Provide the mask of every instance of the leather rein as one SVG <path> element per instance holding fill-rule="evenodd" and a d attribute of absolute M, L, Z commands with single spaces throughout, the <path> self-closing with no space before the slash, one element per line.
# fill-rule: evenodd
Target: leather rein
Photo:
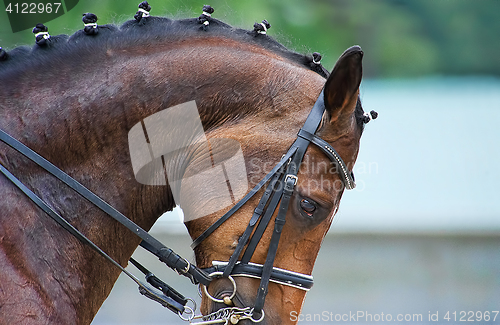
<path fill-rule="evenodd" d="M 245 231 L 239 240 L 235 251 L 227 262 L 213 261 L 211 267 L 202 270 L 171 250 L 87 188 L 29 148 L 0 129 L 0 140 L 31 160 L 142 239 L 141 246 L 179 274 L 188 277 L 192 283 L 202 285 L 205 293 L 211 300 L 232 305 L 231 299 L 236 295 L 236 284 L 233 277 L 242 276 L 261 279 L 254 306 L 245 308 L 233 307 L 224 308 L 206 316 L 195 316 L 196 304 L 191 298 L 187 298 L 165 283 L 131 257 L 130 262 L 145 274 L 145 278 L 149 285 L 139 280 L 103 251 L 21 182 L 0 163 L 0 171 L 41 209 L 65 229 L 82 242 L 90 247 L 122 271 L 138 285 L 140 293 L 178 314 L 183 320 L 190 321 L 201 319 L 200 324 L 226 323 L 230 320 L 234 325 L 239 320 L 248 319 L 254 322 L 261 322 L 264 317 L 263 309 L 269 281 L 308 291 L 313 285 L 313 276 L 273 267 L 281 233 L 285 222 L 285 218 L 294 189 L 298 179 L 297 174 L 309 144 L 315 144 L 336 166 L 344 187 L 349 190 L 355 187 L 354 176 L 335 149 L 324 140 L 315 135 L 325 111 L 324 95 L 322 91 L 293 143 L 277 165 L 245 196 L 225 214 L 202 233 L 190 246 L 194 249 L 227 220 L 266 184 L 268 184 L 255 210 Z M 249 262 L 276 209 L 278 210 L 266 260 L 264 265 Z M 222 277 L 230 279 L 234 287 L 233 293 L 228 300 L 213 298 L 206 289 L 213 279 Z M 194 306 L 188 306 L 190 300 Z M 238 260 L 242 252 L 242 259 Z"/>

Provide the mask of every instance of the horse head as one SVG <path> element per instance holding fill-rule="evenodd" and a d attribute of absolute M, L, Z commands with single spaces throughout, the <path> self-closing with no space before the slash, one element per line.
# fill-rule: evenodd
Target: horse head
<path fill-rule="evenodd" d="M 359 99 L 359 87 L 362 76 L 362 59 L 363 53 L 359 47 L 352 47 L 343 54 L 326 80 L 305 68 L 299 69 L 289 62 L 283 68 L 283 61 L 275 59 L 266 64 L 261 60 L 262 77 L 268 75 L 270 70 L 285 74 L 280 78 L 270 75 L 262 91 L 273 93 L 272 100 L 258 108 L 258 114 L 245 118 L 234 124 L 223 125 L 212 132 L 208 132 L 208 137 L 236 139 L 242 146 L 248 171 L 248 181 L 252 187 L 275 166 L 296 138 L 298 132 L 319 96 L 323 96 L 326 109 L 316 134 L 326 141 L 340 154 L 350 172 L 357 157 L 364 116 Z M 330 161 L 323 151 L 315 146 L 308 146 L 297 176 L 297 184 L 291 198 L 273 267 L 301 274 L 310 275 L 322 241 L 330 226 L 345 188 L 339 166 Z M 258 205 L 264 188 L 258 194 L 243 205 L 224 223 L 203 240 L 195 249 L 197 264 L 203 268 L 211 268 L 213 261 L 228 261 L 233 256 Z M 209 294 L 203 296 L 202 311 L 207 314 L 225 306 L 218 301 L 231 296 L 230 304 L 240 307 L 253 306 L 259 290 L 259 279 L 235 275 L 235 284 L 224 278 L 213 282 L 208 289 Z M 266 324 L 290 322 L 290 313 L 300 311 L 307 291 L 295 286 L 270 282 L 264 307 Z M 262 227 L 260 238 L 251 255 L 240 250 L 238 260 L 263 265 L 266 261 L 278 212 L 277 208 Z M 204 215 L 204 210 L 214 199 L 212 193 L 213 183 L 198 184 L 195 201 L 191 201 L 184 208 L 187 215 Z M 233 206 L 229 206 L 212 214 L 185 223 L 194 240 Z M 191 199 L 190 189 L 186 189 L 184 195 Z M 252 244 L 247 242 L 245 249 Z M 234 285 L 237 291 L 233 295 Z"/>
<path fill-rule="evenodd" d="M 343 53 L 330 74 L 321 66 L 319 54 L 303 55 L 288 50 L 266 34 L 271 25 L 265 20 L 249 31 L 234 28 L 212 17 L 213 9 L 207 7 L 199 18 L 178 20 L 149 16 L 151 7 L 144 1 L 134 19 L 120 26 L 97 25 L 95 15 L 84 14 L 85 29 L 70 36 L 48 36 L 47 29 L 37 25 L 37 44 L 31 49 L 24 47 L 2 52 L 0 67 L 0 127 L 87 187 L 147 231 L 162 214 L 180 204 L 184 212 L 186 226 L 195 243 L 196 265 L 214 277 L 203 293 L 201 312 L 208 315 L 229 308 L 249 312 L 245 315 L 266 324 L 292 323 L 291 312 L 300 312 L 307 290 L 312 283 L 312 269 L 322 241 L 330 226 L 345 188 L 354 188 L 353 170 L 364 125 L 370 117 L 363 112 L 359 97 L 363 51 L 356 45 Z M 0 274 L 1 291 L 9 295 L 0 295 L 0 322 L 10 323 L 27 321 L 36 324 L 47 322 L 86 324 L 90 322 L 110 291 L 120 272 L 59 227 L 4 177 L 0 177 L 1 211 L 2 215 L 0 267 L 11 271 Z M 0 164 L 15 171 L 20 180 L 119 263 L 125 265 L 140 241 L 127 230 L 13 150 L 2 145 L 0 149 Z"/>

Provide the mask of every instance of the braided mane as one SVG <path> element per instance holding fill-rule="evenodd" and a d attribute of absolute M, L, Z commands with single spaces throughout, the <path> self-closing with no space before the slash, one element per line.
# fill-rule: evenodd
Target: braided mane
<path fill-rule="evenodd" d="M 139 10 L 132 20 L 127 21 L 120 26 L 112 25 L 97 25 L 97 16 L 90 13 L 83 14 L 84 29 L 76 31 L 72 36 L 62 35 L 53 36 L 48 40 L 37 34 L 36 43 L 33 47 L 23 46 L 7 51 L 0 49 L 0 80 L 7 80 L 21 73 L 29 73 L 29 69 L 39 72 L 53 73 L 51 69 L 57 68 L 60 63 L 73 64 L 91 64 L 106 55 L 106 51 L 126 48 L 131 46 L 154 47 L 168 41 L 174 42 L 194 38 L 212 37 L 216 36 L 231 39 L 242 43 L 256 45 L 298 64 L 328 79 L 329 73 L 320 63 L 321 55 L 317 53 L 303 55 L 290 50 L 266 34 L 271 25 L 265 20 L 260 23 L 256 23 L 253 30 L 247 30 L 233 27 L 210 16 L 215 11 L 209 6 L 204 6 L 202 15 L 196 18 L 174 20 L 164 17 L 149 16 L 151 6 L 144 0 L 139 6 Z M 356 110 L 357 122 L 361 129 L 371 119 L 364 114 L 359 101 Z M 47 32 L 47 27 L 38 23 L 33 32 Z"/>
<path fill-rule="evenodd" d="M 43 44 L 37 44 L 32 47 L 22 46 L 6 51 L 0 49 L 3 53 L 3 60 L 0 59 L 0 76 L 31 67 L 40 67 L 51 62 L 72 61 L 82 63 L 82 60 L 96 60 L 96 53 L 103 53 L 107 50 L 135 45 L 151 47 L 167 40 L 172 41 L 205 36 L 221 36 L 241 42 L 258 45 L 306 68 L 316 72 L 326 78 L 330 73 L 319 64 L 317 52 L 312 55 L 304 55 L 289 50 L 278 42 L 261 31 L 263 24 L 256 24 L 253 31 L 233 27 L 219 20 L 209 17 L 201 16 L 197 18 L 174 20 L 163 17 L 146 16 L 137 18 L 126 22 L 120 26 L 112 25 L 98 25 L 96 30 L 87 24 L 85 29 L 79 30 L 70 36 L 66 35 L 51 36 L 49 41 L 43 40 Z M 89 20 L 90 14 L 84 14 L 84 22 L 89 21 L 96 23 L 95 20 Z"/>

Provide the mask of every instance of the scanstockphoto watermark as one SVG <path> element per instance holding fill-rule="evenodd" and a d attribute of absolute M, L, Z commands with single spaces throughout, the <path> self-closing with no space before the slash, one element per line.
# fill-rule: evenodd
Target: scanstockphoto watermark
<path fill-rule="evenodd" d="M 350 311 L 347 313 L 336 313 L 328 311 L 324 311 L 320 313 L 310 314 L 303 314 L 292 311 L 290 314 L 290 320 L 296 322 L 296 321 L 303 322 L 357 322 L 362 323 L 371 322 L 423 322 L 425 315 L 420 313 L 412 314 L 406 313 L 394 314 L 381 312 L 379 313 L 372 313 L 365 311 Z"/>
<path fill-rule="evenodd" d="M 207 139 L 195 101 L 191 101 L 165 109 L 147 117 L 132 127 L 128 135 L 130 156 L 135 177 L 138 182 L 145 185 L 158 186 L 169 185 L 176 203 L 181 206 L 184 212 L 185 221 L 196 219 L 215 212 L 232 205 L 243 197 L 248 188 L 247 175 L 243 153 L 240 145 L 235 139 Z M 190 161 L 188 165 L 183 168 L 176 168 L 179 162 Z"/>
<path fill-rule="evenodd" d="M 328 175 L 341 173 L 340 166 L 320 157 L 317 161 L 313 156 L 306 155 L 299 168 L 299 174 L 312 176 L 304 179 L 303 187 L 310 193 L 320 190 L 329 191 L 327 192 L 343 190 L 343 184 L 340 178 L 331 178 Z M 360 191 L 365 191 L 366 185 L 363 179 L 363 175 L 371 175 L 379 173 L 379 166 L 377 162 L 369 162 L 359 161 L 354 165 L 348 162 L 347 166 L 348 170 L 352 170 L 357 177 L 355 190 Z M 248 161 L 247 166 L 249 174 L 249 182 L 251 186 L 255 185 L 261 180 L 262 176 L 270 172 L 279 161 L 264 161 L 258 158 L 253 158 Z"/>
<path fill-rule="evenodd" d="M 382 312 L 376 313 L 365 311 L 350 311 L 346 313 L 338 313 L 327 311 L 312 314 L 308 313 L 303 314 L 295 311 L 290 311 L 290 320 L 294 322 L 312 322 L 316 323 L 320 322 L 357 323 L 379 323 L 379 324 L 392 322 L 407 323 L 422 323 L 459 322 L 494 323 L 499 319 L 499 311 L 492 311 L 484 310 L 474 311 L 470 310 L 466 311 L 451 311 L 429 311 L 425 313 L 386 313 Z"/>
<path fill-rule="evenodd" d="M 246 160 L 239 142 L 233 139 L 214 138 L 208 139 L 203 128 L 196 102 L 190 101 L 162 110 L 145 118 L 133 126 L 128 133 L 130 157 L 135 178 L 139 183 L 152 186 L 169 186 L 175 202 L 183 209 L 185 221 L 193 220 L 216 212 L 235 204 L 247 193 L 249 186 L 253 187 L 277 165 L 278 161 L 263 161 L 257 158 Z M 331 163 L 323 156 L 306 155 L 300 166 L 299 175 L 302 187 L 306 192 L 301 194 L 308 195 L 319 190 L 330 192 L 341 191 L 344 186 L 341 179 L 332 175 L 342 173 L 339 165 Z M 359 163 L 354 171 L 358 175 L 378 173 L 378 163 Z M 365 186 L 361 180 L 357 185 L 358 190 L 364 190 Z M 347 164 L 348 171 L 353 170 L 353 165 Z"/>

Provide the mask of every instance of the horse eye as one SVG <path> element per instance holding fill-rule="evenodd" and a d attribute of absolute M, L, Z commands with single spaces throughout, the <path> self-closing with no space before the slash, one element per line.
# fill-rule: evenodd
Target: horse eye
<path fill-rule="evenodd" d="M 312 214 L 316 209 L 316 205 L 314 201 L 306 199 L 302 199 L 300 202 L 300 207 L 306 212 L 310 214 Z"/>

